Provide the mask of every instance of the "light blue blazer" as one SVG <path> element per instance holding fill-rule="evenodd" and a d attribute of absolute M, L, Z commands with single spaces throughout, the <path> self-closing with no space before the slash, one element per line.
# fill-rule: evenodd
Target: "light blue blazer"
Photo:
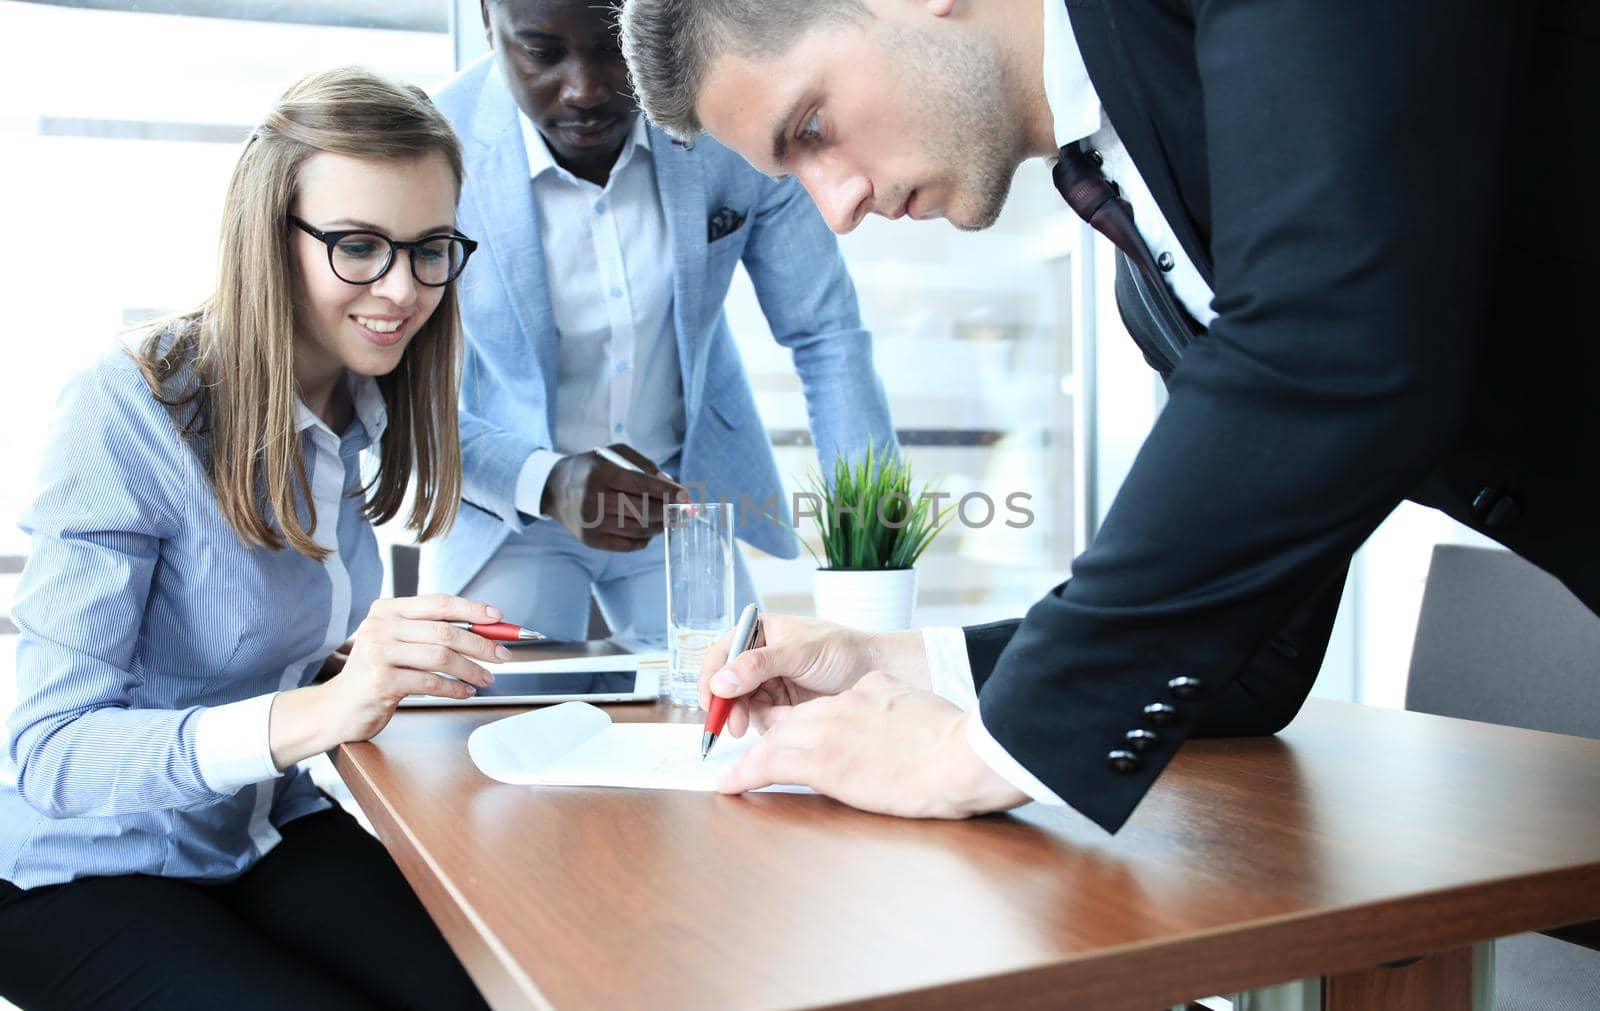
<path fill-rule="evenodd" d="M 855 292 L 835 239 L 806 193 L 794 180 L 772 181 L 708 136 L 685 148 L 652 127 L 650 150 L 672 247 L 674 318 L 686 411 L 685 443 L 676 476 L 684 483 L 703 483 L 708 499 L 778 505 L 778 521 L 736 508 L 739 538 L 769 553 L 790 559 L 799 553 L 772 450 L 722 307 L 736 264 L 744 262 L 776 340 L 790 350 L 802 384 L 822 473 L 829 473 L 834 456 L 895 443 L 887 402 L 872 361 L 870 334 L 861 325 Z M 533 191 L 515 102 L 490 54 L 483 57 L 441 87 L 433 98 L 462 138 L 467 175 L 459 212 L 460 229 L 481 244 L 458 286 L 468 341 L 461 400 L 464 499 L 459 519 L 430 559 L 434 588 L 457 593 L 512 534 L 536 521 L 513 505 L 518 474 L 530 452 L 552 448 L 551 425 L 557 395 L 557 334 L 548 287 L 561 282 L 561 264 L 545 264 Z M 725 208 L 744 216 L 741 226 L 711 242 L 710 220 Z"/>

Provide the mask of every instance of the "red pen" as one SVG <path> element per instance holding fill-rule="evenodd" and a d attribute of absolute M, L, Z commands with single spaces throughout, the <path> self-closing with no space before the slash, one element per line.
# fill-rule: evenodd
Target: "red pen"
<path fill-rule="evenodd" d="M 741 653 L 752 647 L 759 628 L 759 617 L 757 605 L 751 602 L 745 608 L 736 624 L 725 663 L 730 662 Z M 702 738 L 702 760 L 706 757 L 724 726 L 734 700 L 712 694 Z"/>
<path fill-rule="evenodd" d="M 536 641 L 545 639 L 544 634 L 507 622 L 476 624 L 460 621 L 452 621 L 448 624 L 471 631 L 487 639 L 505 642 Z"/>

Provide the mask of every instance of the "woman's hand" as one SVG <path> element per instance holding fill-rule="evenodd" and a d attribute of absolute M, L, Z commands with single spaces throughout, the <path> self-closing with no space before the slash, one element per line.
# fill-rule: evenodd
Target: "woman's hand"
<path fill-rule="evenodd" d="M 279 769 L 345 742 L 366 740 L 385 728 L 401 699 L 415 693 L 463 700 L 494 681 L 493 675 L 473 659 L 494 663 L 511 658 L 505 647 L 448 622 L 490 623 L 501 620 L 501 613 L 487 604 L 444 594 L 376 600 L 353 637 L 348 658 L 339 673 L 325 682 L 281 694 L 274 703 L 270 727 L 271 751 Z"/>
<path fill-rule="evenodd" d="M 314 678 L 315 682 L 324 682 L 336 675 L 342 670 L 354 645 L 354 639 L 349 639 L 336 648 L 325 660 L 322 667 Z"/>

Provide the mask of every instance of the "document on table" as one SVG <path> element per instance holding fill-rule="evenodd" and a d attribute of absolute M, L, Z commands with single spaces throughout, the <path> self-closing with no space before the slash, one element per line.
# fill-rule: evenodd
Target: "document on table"
<path fill-rule="evenodd" d="M 705 760 L 700 757 L 702 726 L 698 723 L 613 723 L 604 711 L 587 703 L 574 701 L 513 716 L 479 727 L 469 736 L 468 751 L 478 768 L 493 779 L 512 784 L 556 786 L 586 786 L 713 791 L 722 776 L 757 738 L 752 732 L 740 740 L 722 734 Z M 763 789 L 782 792 L 813 792 L 804 787 L 774 786 Z"/>

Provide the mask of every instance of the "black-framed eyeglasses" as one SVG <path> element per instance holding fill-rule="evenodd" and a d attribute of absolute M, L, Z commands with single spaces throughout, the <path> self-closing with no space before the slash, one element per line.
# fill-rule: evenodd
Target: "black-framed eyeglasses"
<path fill-rule="evenodd" d="M 384 277 L 393 264 L 398 250 L 407 251 L 412 274 L 418 283 L 430 287 L 444 287 L 460 275 L 478 243 L 460 234 L 442 234 L 426 236 L 413 241 L 397 241 L 377 232 L 366 230 L 322 231 L 292 214 L 287 217 L 293 225 L 327 245 L 330 268 L 339 279 L 353 285 L 370 285 Z"/>

